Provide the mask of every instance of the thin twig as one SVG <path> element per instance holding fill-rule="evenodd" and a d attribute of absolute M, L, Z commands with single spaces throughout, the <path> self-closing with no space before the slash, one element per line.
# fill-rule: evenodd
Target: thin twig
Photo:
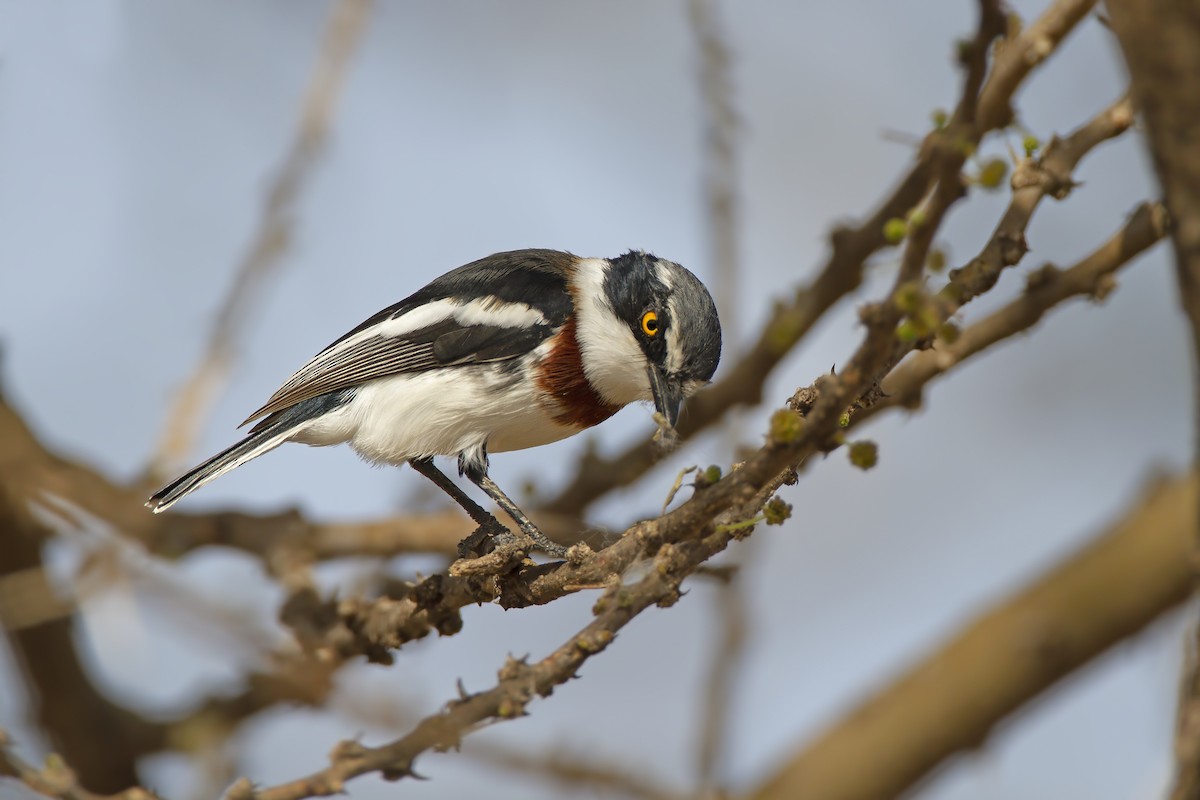
<path fill-rule="evenodd" d="M 1165 210 L 1160 204 L 1144 203 L 1135 210 L 1125 224 L 1103 245 L 1075 265 L 1063 270 L 1048 265 L 1030 275 L 1023 295 L 980 321 L 966 328 L 952 345 L 941 343 L 903 363 L 883 382 L 885 398 L 855 415 L 852 424 L 857 426 L 885 409 L 918 406 L 923 389 L 932 381 L 954 367 L 995 345 L 1033 327 L 1052 308 L 1072 298 L 1081 297 L 1104 298 L 1113 287 L 1112 275 L 1162 239 L 1169 228 Z"/>
<path fill-rule="evenodd" d="M 628 764 L 607 764 L 581 758 L 569 751 L 531 754 L 525 750 L 520 750 L 481 745 L 477 743 L 465 750 L 468 754 L 496 767 L 549 781 L 571 790 L 586 790 L 590 796 L 601 793 L 612 794 L 645 800 L 683 800 L 685 795 L 671 791 L 630 769 Z"/>

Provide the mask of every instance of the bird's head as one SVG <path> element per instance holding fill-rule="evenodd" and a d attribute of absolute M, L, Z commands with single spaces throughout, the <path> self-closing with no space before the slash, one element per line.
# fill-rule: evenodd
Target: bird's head
<path fill-rule="evenodd" d="M 683 400 L 711 379 L 720 358 L 721 328 L 713 298 L 697 277 L 678 264 L 642 252 L 632 251 L 614 259 L 591 259 L 583 265 L 575 299 L 582 363 L 589 380 L 606 401 L 618 406 L 639 400 L 650 400 L 672 428 L 677 421 Z"/>

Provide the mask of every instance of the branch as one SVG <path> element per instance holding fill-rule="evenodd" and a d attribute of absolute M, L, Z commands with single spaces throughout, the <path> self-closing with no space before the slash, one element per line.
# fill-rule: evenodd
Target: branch
<path fill-rule="evenodd" d="M 72 618 L 57 618 L 39 625 L 2 631 L 27 687 L 31 709 L 53 746 L 73 769 L 55 771 L 71 775 L 63 790 L 75 793 L 55 796 L 88 797 L 77 790 L 75 779 L 96 791 L 114 791 L 137 783 L 136 760 L 141 755 L 164 745 L 163 730 L 109 701 L 89 680 L 75 648 L 75 632 Z M 5 457 L 6 453 L 0 451 L 0 577 L 37 570 L 41 565 L 41 544 L 51 534 L 32 512 L 24 497 L 12 491 L 7 478 L 10 467 L 19 468 L 20 462 Z M 104 748 L 96 747 L 95 731 L 105 731 Z"/>
<path fill-rule="evenodd" d="M 749 795 L 750 800 L 781 800 L 788 798 L 870 800 L 897 797 L 952 754 L 977 748 L 1001 720 L 1099 654 L 1136 633 L 1187 598 L 1191 582 L 1189 563 L 1191 540 L 1200 518 L 1195 512 L 1200 495 L 1200 480 L 1194 475 L 1161 482 L 1098 539 L 1011 598 L 973 620 L 928 657 L 837 722 Z"/>
<path fill-rule="evenodd" d="M 985 131 L 1006 127 L 1013 122 L 1012 99 L 1032 70 L 1039 66 L 1054 53 L 1062 42 L 1097 5 L 1097 0 L 1057 0 L 1033 23 L 1023 30 L 1015 38 L 1003 41 L 995 56 L 995 65 L 980 98 L 979 124 Z"/>
<path fill-rule="evenodd" d="M 39 769 L 21 759 L 12 750 L 12 741 L 7 732 L 0 728 L 0 777 L 8 776 L 16 779 L 37 794 L 58 800 L 156 800 L 157 795 L 139 787 L 134 787 L 109 795 L 96 794 L 81 787 L 74 772 L 60 757 L 54 756 L 47 758 L 45 766 Z"/>
<path fill-rule="evenodd" d="M 929 141 L 943 132 L 931 132 L 909 171 L 866 219 L 856 226 L 838 227 L 831 235 L 832 252 L 816 277 L 777 305 L 752 346 L 732 363 L 727 359 L 723 379 L 690 399 L 678 429 L 681 441 L 687 441 L 723 419 L 729 409 L 762 403 L 764 384 L 776 368 L 832 306 L 860 286 L 866 259 L 888 245 L 883 229 L 889 220 L 905 218 L 929 192 L 933 177 L 933 161 Z M 1043 63 L 1095 4 L 1095 0 L 1057 0 L 1040 18 L 997 51 L 992 71 L 973 106 L 978 106 L 973 128 L 956 144 L 976 143 L 987 133 L 1009 124 L 1011 98 L 1034 68 Z M 614 489 L 629 485 L 651 469 L 662 455 L 658 447 L 650 442 L 641 442 L 607 458 L 588 452 L 581 460 L 573 479 L 555 498 L 543 504 L 545 510 L 581 516 L 590 504 Z"/>
<path fill-rule="evenodd" d="M 1134 99 L 1145 120 L 1146 138 L 1166 205 L 1173 222 L 1172 239 L 1180 301 L 1190 326 L 1193 354 L 1194 462 L 1200 469 L 1200 151 L 1196 148 L 1200 138 L 1200 15 L 1195 4 L 1160 0 L 1109 0 L 1110 19 L 1130 72 Z M 1200 669 L 1193 659 L 1181 695 L 1176 738 L 1176 772 L 1172 798 L 1183 800 L 1200 799 Z M 1194 638 L 1200 643 L 1200 625 Z M 1200 552 L 1200 538 L 1194 548 Z"/>
<path fill-rule="evenodd" d="M 929 382 L 994 345 L 1031 328 L 1053 307 L 1069 299 L 1082 296 L 1102 300 L 1113 287 L 1112 275 L 1163 238 L 1169 227 L 1165 210 L 1160 204 L 1144 203 L 1135 210 L 1123 227 L 1099 248 L 1074 266 L 1062 271 L 1049 264 L 1030 275 L 1023 295 L 982 320 L 966 328 L 953 344 L 940 343 L 934 348 L 917 354 L 894 370 L 883 383 L 885 398 L 855 415 L 852 423 L 857 426 L 883 410 L 901 406 L 912 408 L 920 404 L 922 392 Z"/>
<path fill-rule="evenodd" d="M 1011 180 L 1012 197 L 993 234 L 980 254 L 961 268 L 951 271 L 948 284 L 938 294 L 944 321 L 968 302 L 993 287 L 1004 269 L 1017 264 L 1028 250 L 1025 233 L 1040 202 L 1049 195 L 1057 200 L 1065 199 L 1077 185 L 1072 176 L 1079 162 L 1098 145 L 1122 134 L 1133 125 L 1132 107 L 1128 98 L 1122 98 L 1064 138 L 1053 137 L 1039 157 L 1022 159 L 1017 165 Z"/>
<path fill-rule="evenodd" d="M 463 737 L 487 721 L 518 718 L 524 714 L 526 705 L 537 696 L 547 697 L 555 687 L 573 678 L 588 658 L 603 651 L 625 625 L 650 605 L 671 605 L 679 598 L 679 582 L 702 562 L 724 549 L 733 538 L 730 533 L 713 533 L 697 541 L 660 547 L 646 576 L 632 586 L 613 585 L 594 606 L 595 619 L 548 656 L 533 664 L 511 658 L 499 672 L 497 684 L 489 690 L 460 697 L 440 712 L 421 721 L 410 734 L 380 747 L 367 747 L 355 742 L 341 742 L 334 750 L 328 767 L 303 778 L 270 788 L 256 788 L 244 778 L 231 789 L 228 800 L 289 800 L 342 793 L 347 780 L 373 771 L 392 781 L 412 775 L 415 759 L 423 752 L 458 747 Z M 652 536 L 663 526 L 661 520 L 644 524 Z"/>
<path fill-rule="evenodd" d="M 308 520 L 297 509 L 265 514 L 228 511 L 149 515 L 144 508 L 145 485 L 117 485 L 93 467 L 49 451 L 14 408 L 0 394 L 0 472 L 9 488 L 28 502 L 50 505 L 57 514 L 70 516 L 76 508 L 112 524 L 128 540 L 140 543 L 148 552 L 173 560 L 205 546 L 225 546 L 266 557 L 286 553 L 290 559 L 305 561 L 362 556 L 386 558 L 408 553 L 430 553 L 456 557 L 458 542 L 474 529 L 469 520 L 456 511 L 390 517 L 351 523 L 319 523 Z M 578 519 L 552 514 L 533 515 L 540 526 L 558 541 L 571 542 L 604 537 L 604 533 L 588 532 Z"/>
<path fill-rule="evenodd" d="M 296 136 L 269 190 L 256 236 L 243 257 L 232 284 L 220 308 L 204 357 L 179 393 L 166 422 L 149 472 L 161 478 L 189 457 L 204 418 L 231 369 L 236 345 L 267 279 L 277 268 L 288 244 L 296 200 L 324 144 L 349 61 L 366 21 L 371 0 L 341 0 L 334 8 L 306 96 Z"/>
<path fill-rule="evenodd" d="M 564 787 L 572 787 L 594 796 L 601 792 L 618 794 L 644 800 L 683 800 L 684 796 L 666 789 L 631 771 L 628 764 L 612 765 L 580 760 L 565 752 L 554 752 L 532 756 L 524 750 L 480 746 L 476 744 L 469 749 L 468 753 L 493 766 L 553 782 Z"/>

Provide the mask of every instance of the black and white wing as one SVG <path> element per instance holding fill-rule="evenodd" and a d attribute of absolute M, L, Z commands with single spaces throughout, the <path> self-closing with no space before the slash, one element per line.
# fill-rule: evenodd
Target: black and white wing
<path fill-rule="evenodd" d="M 548 250 L 524 250 L 496 254 L 446 273 L 407 299 L 379 312 L 323 350 L 285 382 L 266 403 L 241 424 L 264 418 L 251 429 L 252 434 L 270 424 L 274 415 L 308 399 L 354 387 L 378 378 L 454 366 L 503 361 L 524 356 L 560 329 L 570 315 L 569 272 L 577 258 L 569 254 Z"/>

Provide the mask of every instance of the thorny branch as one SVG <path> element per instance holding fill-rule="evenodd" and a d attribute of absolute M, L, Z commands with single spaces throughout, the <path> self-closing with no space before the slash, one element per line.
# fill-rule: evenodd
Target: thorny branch
<path fill-rule="evenodd" d="M 1132 109 L 1127 98 L 1118 101 L 1063 139 L 1053 137 L 1040 156 L 1025 158 L 1018 162 L 1011 180 L 1012 198 L 991 236 L 980 253 L 963 267 L 951 271 L 947 282 L 934 298 L 921 298 L 923 289 L 913 284 L 899 288 L 894 300 L 911 317 L 920 322 L 912 328 L 920 333 L 896 342 L 887 363 L 888 372 L 913 350 L 931 347 L 942 326 L 967 304 L 994 286 L 1004 270 L 1018 264 L 1027 252 L 1026 231 L 1040 202 L 1048 195 L 1058 200 L 1065 199 L 1076 185 L 1072 176 L 1075 168 L 1085 155 L 1100 144 L 1124 133 L 1133 123 Z M 802 410 L 812 401 L 793 396 L 793 403 Z M 869 405 L 873 399 L 869 397 L 856 405 Z M 899 292 L 906 290 L 907 299 L 901 299 Z"/>
<path fill-rule="evenodd" d="M 930 140 L 938 135 L 937 130 L 929 135 L 915 162 L 893 191 L 857 226 L 836 228 L 831 237 L 831 253 L 815 278 L 777 305 L 754 343 L 716 384 L 692 397 L 679 426 L 680 441 L 686 441 L 723 419 L 729 409 L 761 403 L 764 383 L 780 363 L 835 304 L 860 286 L 867 259 L 887 245 L 883 227 L 890 219 L 905 218 L 927 194 L 932 170 Z M 977 143 L 983 136 L 1012 122 L 1011 99 L 1034 68 L 1043 63 L 1096 4 L 1096 0 L 1057 0 L 1031 25 L 998 46 L 993 66 L 978 98 L 979 115 L 967 140 Z M 643 441 L 610 458 L 591 454 L 582 459 L 571 482 L 543 508 L 560 513 L 582 514 L 590 504 L 614 489 L 629 485 L 652 468 L 661 452 L 651 443 Z"/>
<path fill-rule="evenodd" d="M 912 408 L 919 405 L 922 393 L 927 384 L 952 368 L 992 346 L 1036 325 L 1048 310 L 1074 297 L 1088 297 L 1101 302 L 1115 286 L 1112 274 L 1165 237 L 1169 226 L 1164 207 L 1158 204 L 1147 203 L 1139 206 L 1124 226 L 1102 246 L 1077 264 L 1064 270 L 1048 264 L 1028 275 L 1024 295 L 964 330 L 953 344 L 939 342 L 935 347 L 916 355 L 899 366 L 883 381 L 884 399 L 854 415 L 851 424 L 858 425 L 885 409 L 901 406 Z"/>

